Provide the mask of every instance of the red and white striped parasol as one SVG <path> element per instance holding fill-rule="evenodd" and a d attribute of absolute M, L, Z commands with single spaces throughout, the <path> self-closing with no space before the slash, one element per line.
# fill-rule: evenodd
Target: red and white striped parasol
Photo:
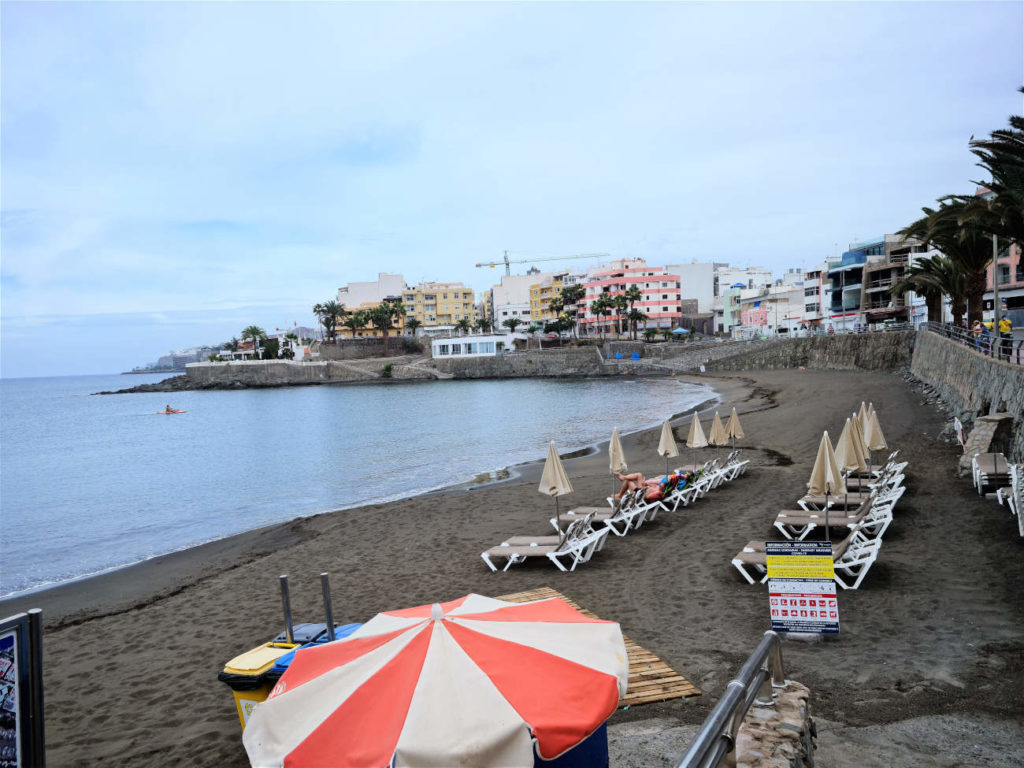
<path fill-rule="evenodd" d="M 511 603 L 472 594 L 451 602 L 380 613 L 346 639 L 300 650 L 266 701 L 258 705 L 242 736 L 252 766 L 376 766 L 533 765 L 534 747 L 543 759 L 554 759 L 583 741 L 613 713 L 629 682 L 627 655 L 619 624 L 586 617 L 558 598 L 524 603 Z"/>

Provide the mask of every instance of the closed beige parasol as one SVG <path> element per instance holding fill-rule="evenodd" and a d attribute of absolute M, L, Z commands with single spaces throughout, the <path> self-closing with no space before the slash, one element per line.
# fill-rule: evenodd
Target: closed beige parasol
<path fill-rule="evenodd" d="M 556 507 L 556 515 L 561 533 L 560 514 L 557 497 L 570 493 L 574 490 L 556 450 L 555 444 L 552 440 L 549 445 L 549 449 L 542 474 L 538 491 L 544 494 L 555 497 Z"/>
<path fill-rule="evenodd" d="M 825 539 L 829 539 L 829 528 L 828 524 L 829 510 L 828 497 L 846 493 L 846 488 L 827 431 L 825 431 L 820 442 L 816 458 L 808 484 L 808 494 L 816 496 L 824 495 L 826 499 L 825 508 L 826 519 L 825 530 Z"/>

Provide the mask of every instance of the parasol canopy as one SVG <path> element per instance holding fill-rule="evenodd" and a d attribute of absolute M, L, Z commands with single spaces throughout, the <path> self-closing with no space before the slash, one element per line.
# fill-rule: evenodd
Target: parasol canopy
<path fill-rule="evenodd" d="M 706 447 L 708 443 L 696 411 L 692 417 L 691 423 L 686 443 L 689 448 L 699 448 Z"/>
<path fill-rule="evenodd" d="M 300 768 L 329 765 L 404 766 L 533 765 L 535 750 L 544 759 L 553 759 L 582 742 L 612 714 L 627 687 L 628 657 L 618 623 L 588 618 L 558 598 L 513 604 L 472 593 L 455 601 L 381 613 L 345 639 L 300 650 L 265 702 L 256 707 L 242 738 L 252 765 Z"/>
<path fill-rule="evenodd" d="M 734 449 L 735 447 L 735 439 L 744 439 L 744 433 L 741 426 L 735 406 L 733 407 L 730 417 L 726 426 L 726 434 L 732 439 Z"/>
<path fill-rule="evenodd" d="M 858 420 L 855 414 L 852 420 L 848 418 L 836 444 L 834 453 L 836 462 L 839 468 L 848 472 L 867 472 L 867 452 L 862 450 L 860 442 L 856 438 L 855 433 Z"/>
<path fill-rule="evenodd" d="M 716 410 L 708 437 L 709 444 L 715 446 L 723 446 L 728 445 L 729 438 L 724 427 L 717 411 Z"/>
<path fill-rule="evenodd" d="M 541 493 L 555 497 L 573 492 L 573 488 L 557 452 L 554 441 L 551 441 L 538 489 Z"/>
<path fill-rule="evenodd" d="M 809 481 L 807 485 L 809 495 L 815 496 L 844 494 L 846 489 L 827 431 L 825 431 L 820 442 L 816 458 Z"/>
<path fill-rule="evenodd" d="M 869 451 L 884 450 L 888 448 L 885 438 L 878 421 L 876 412 L 871 411 L 868 422 L 868 427 L 865 431 L 865 441 Z"/>
<path fill-rule="evenodd" d="M 675 457 L 679 455 L 673 432 L 668 419 L 666 419 L 663 424 L 659 444 L 657 450 L 658 454 L 666 458 Z"/>
<path fill-rule="evenodd" d="M 609 466 L 612 473 L 624 473 L 628 467 L 625 459 L 624 452 L 622 447 L 618 429 L 614 427 L 609 446 L 609 458 L 610 462 Z"/>

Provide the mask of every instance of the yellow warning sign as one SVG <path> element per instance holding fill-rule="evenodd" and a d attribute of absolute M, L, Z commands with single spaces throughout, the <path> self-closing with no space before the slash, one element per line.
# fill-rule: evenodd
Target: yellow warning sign
<path fill-rule="evenodd" d="M 829 579 L 834 579 L 834 562 L 832 556 L 816 556 L 768 555 L 767 560 L 768 578 Z"/>

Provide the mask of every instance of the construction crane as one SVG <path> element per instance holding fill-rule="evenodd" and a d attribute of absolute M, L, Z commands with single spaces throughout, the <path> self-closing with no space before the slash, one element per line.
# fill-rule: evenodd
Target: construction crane
<path fill-rule="evenodd" d="M 563 257 L 542 257 L 540 258 L 509 260 L 509 251 L 505 250 L 503 261 L 481 263 L 477 263 L 475 267 L 495 267 L 504 264 L 506 271 L 506 275 L 510 277 L 510 264 L 529 263 L 545 261 L 591 258 L 610 258 L 610 254 L 602 253 L 572 255 Z"/>

